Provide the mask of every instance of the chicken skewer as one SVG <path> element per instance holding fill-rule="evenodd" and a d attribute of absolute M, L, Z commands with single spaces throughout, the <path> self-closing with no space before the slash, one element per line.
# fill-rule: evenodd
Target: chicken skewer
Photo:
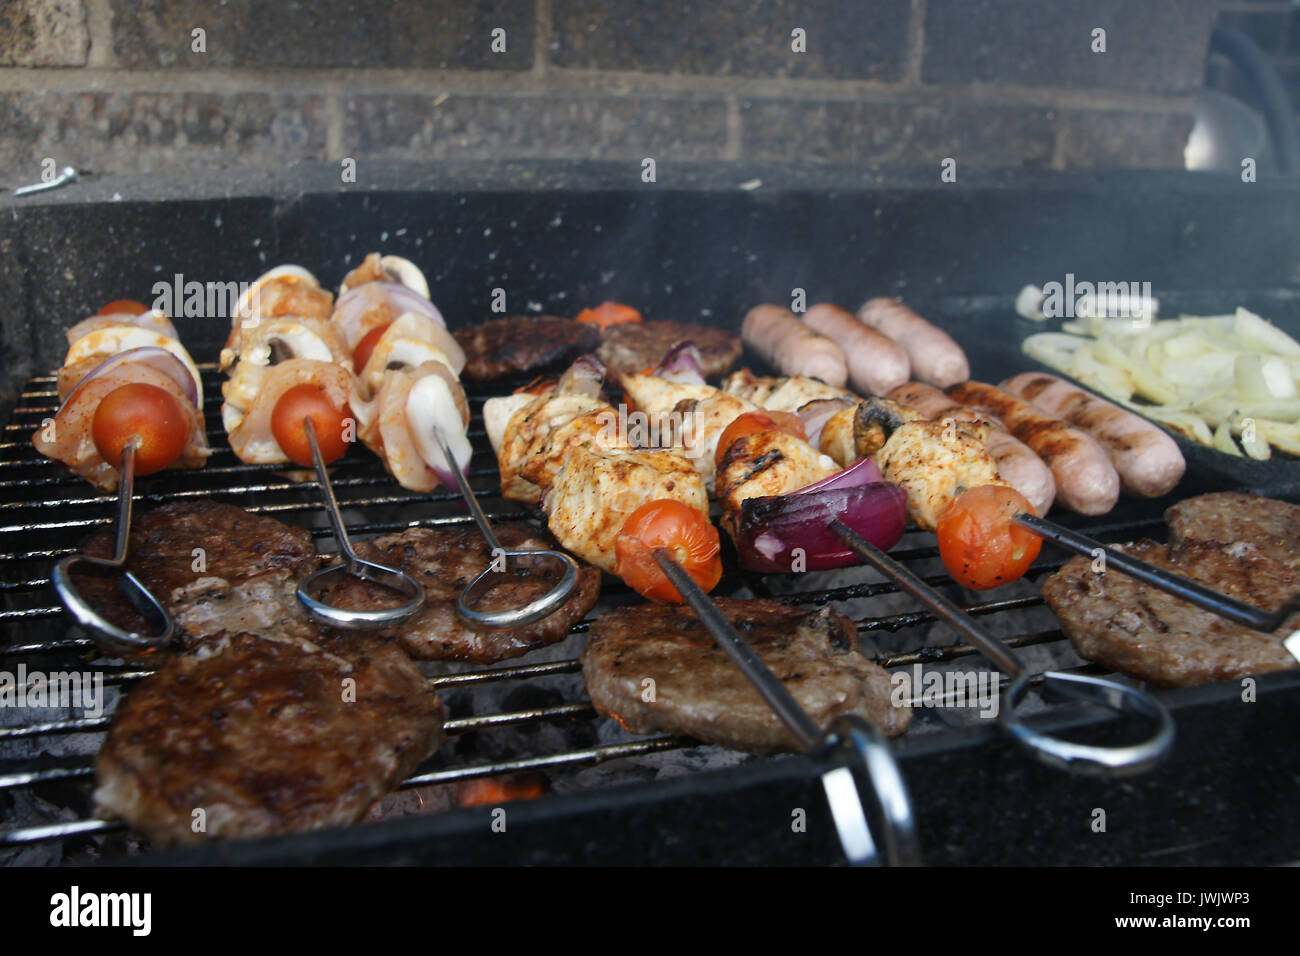
<path fill-rule="evenodd" d="M 38 451 L 63 462 L 98 487 L 118 487 L 118 513 L 115 545 L 111 558 L 77 554 L 61 560 L 52 573 L 52 583 L 66 609 L 107 653 L 130 658 L 144 657 L 168 647 L 175 633 L 174 623 L 160 602 L 134 574 L 126 570 L 135 474 L 150 474 L 172 466 L 201 467 L 209 453 L 201 420 L 201 383 L 197 371 L 165 314 L 121 299 L 68 331 L 70 348 L 59 376 L 59 389 L 64 401 L 57 414 L 32 437 Z M 74 571 L 114 577 L 154 631 L 139 634 L 111 623 L 83 598 L 74 580 Z"/>
<path fill-rule="evenodd" d="M 326 467 L 343 456 L 356 433 L 348 405 L 352 386 L 351 360 L 342 337 L 328 321 L 333 300 L 310 273 L 294 265 L 275 268 L 258 279 L 239 303 L 220 366 L 232 372 L 223 387 L 223 417 L 233 449 L 243 462 L 271 464 L 289 463 L 313 467 L 341 560 L 306 577 L 296 588 L 297 598 L 309 615 L 321 623 L 344 629 L 382 628 L 411 619 L 426 603 L 423 585 L 404 571 L 360 558 L 350 543 Z M 394 591 L 404 599 L 400 604 L 369 610 L 336 607 L 320 598 L 342 572 Z"/>

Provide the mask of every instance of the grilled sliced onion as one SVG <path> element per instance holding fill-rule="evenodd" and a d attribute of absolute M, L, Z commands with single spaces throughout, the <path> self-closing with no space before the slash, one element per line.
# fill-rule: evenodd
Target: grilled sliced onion
<path fill-rule="evenodd" d="M 820 448 L 821 435 L 827 422 L 836 414 L 845 409 L 857 404 L 854 400 L 846 398 L 829 398 L 810 401 L 799 408 L 796 413 L 802 422 L 810 444 L 815 448 Z"/>
<path fill-rule="evenodd" d="M 584 354 L 576 359 L 560 378 L 557 390 L 563 394 L 579 394 L 594 398 L 598 396 L 606 373 L 606 367 L 602 361 L 593 354 Z"/>
<path fill-rule="evenodd" d="M 78 384 L 76 388 L 80 389 L 85 384 L 127 363 L 137 362 L 149 365 L 162 372 L 174 381 L 194 407 L 200 410 L 198 387 L 194 377 L 181 360 L 167 350 L 160 347 L 146 346 L 131 349 L 118 353 L 104 360 L 86 375 Z M 68 399 L 76 392 L 75 388 Z"/>
<path fill-rule="evenodd" d="M 859 564 L 861 560 L 844 545 L 828 526 L 836 518 L 882 550 L 889 550 L 902 538 L 906 523 L 906 494 L 897 486 L 883 480 L 855 486 L 805 491 L 788 495 L 750 498 L 742 503 L 736 539 L 741 565 L 748 569 L 766 573 L 780 573 L 798 570 L 826 570 Z"/>
<path fill-rule="evenodd" d="M 702 370 L 702 356 L 698 347 L 692 342 L 688 340 L 673 345 L 663 359 L 651 374 L 662 379 L 676 383 L 702 385 L 706 383 Z"/>

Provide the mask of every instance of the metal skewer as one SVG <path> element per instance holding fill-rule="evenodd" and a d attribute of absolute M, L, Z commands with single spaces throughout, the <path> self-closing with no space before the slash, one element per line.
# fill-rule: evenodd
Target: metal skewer
<path fill-rule="evenodd" d="M 1270 633 L 1276 630 L 1286 619 L 1300 610 L 1300 594 L 1295 595 L 1276 611 L 1268 612 L 1213 590 L 1198 582 L 1177 575 L 1105 546 L 1093 539 L 1030 513 L 1019 513 L 1014 520 L 1041 537 L 1065 549 L 1086 557 L 1096 556 L 1099 550 L 1104 554 L 1106 565 L 1196 606 L 1244 626 Z"/>
<path fill-rule="evenodd" d="M 306 417 L 303 422 L 311 448 L 314 466 L 326 513 L 329 518 L 342 562 L 319 570 L 303 579 L 297 587 L 297 597 L 309 615 L 324 624 L 343 629 L 363 629 L 383 627 L 401 623 L 419 612 L 425 604 L 425 593 L 422 585 L 415 578 L 403 571 L 361 558 L 355 553 L 344 525 L 319 447 L 312 420 Z M 324 588 L 324 583 L 342 574 L 348 574 L 393 590 L 408 597 L 406 602 L 395 606 L 373 610 L 361 610 L 338 607 L 320 600 L 318 596 Z"/>
<path fill-rule="evenodd" d="M 838 749 L 848 750 L 857 758 L 822 774 L 822 782 L 844 851 L 853 865 L 879 865 L 880 859 L 851 766 L 865 767 L 872 812 L 882 828 L 885 860 L 892 865 L 916 865 L 921 860 L 909 795 L 889 745 L 879 730 L 856 715 L 841 715 L 826 732 L 821 731 L 779 679 L 771 672 L 703 590 L 675 561 L 670 551 L 657 547 L 652 554 L 664 573 L 721 646 L 800 744 L 805 753 L 816 758 Z"/>
<path fill-rule="evenodd" d="M 435 426 L 434 436 L 455 479 L 459 490 L 484 538 L 492 549 L 493 561 L 466 587 L 457 600 L 457 612 L 465 619 L 481 627 L 494 630 L 501 630 L 524 626 L 546 617 L 566 602 L 577 584 L 579 570 L 576 561 L 566 553 L 551 549 L 525 550 L 509 550 L 501 547 L 466 478 L 457 464 L 441 432 Z M 495 583 L 488 575 L 510 572 L 510 563 L 537 566 L 553 565 L 561 568 L 561 577 L 555 586 L 545 594 L 519 607 L 488 612 L 477 610 L 474 603 Z"/>
<path fill-rule="evenodd" d="M 853 552 L 879 570 L 914 597 L 931 607 L 943 620 L 982 653 L 1011 679 L 1005 707 L 999 708 L 998 719 L 1009 733 L 1049 765 L 1089 773 L 1116 775 L 1138 773 L 1152 766 L 1168 752 L 1174 739 L 1174 724 L 1166 707 L 1145 691 L 1102 677 L 1047 671 L 1039 675 L 1046 689 L 1071 698 L 1103 705 L 1118 713 L 1136 713 L 1159 722 L 1155 733 L 1142 743 L 1112 747 L 1079 744 L 1033 730 L 1021 721 L 1015 710 L 1029 688 L 1032 678 L 1021 658 L 999 640 L 983 631 L 967 613 L 841 522 L 833 518 L 829 527 Z"/>
<path fill-rule="evenodd" d="M 130 659 L 140 658 L 161 651 L 171 643 L 174 633 L 174 622 L 158 600 L 133 573 L 125 569 L 131 526 L 135 469 L 135 455 L 140 439 L 134 435 L 124 447 L 120 466 L 118 514 L 114 555 L 109 560 L 79 553 L 58 561 L 52 573 L 52 582 L 64 606 L 77 622 L 107 654 Z M 83 573 L 117 577 L 118 585 L 155 630 L 148 635 L 122 629 L 103 618 L 82 596 L 73 582 L 72 570 L 75 566 Z"/>

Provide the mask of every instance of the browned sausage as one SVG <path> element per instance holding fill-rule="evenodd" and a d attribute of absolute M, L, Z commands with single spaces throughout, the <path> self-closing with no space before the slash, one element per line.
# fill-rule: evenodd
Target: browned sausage
<path fill-rule="evenodd" d="M 818 333 L 797 319 L 794 314 L 781 307 L 772 305 L 760 305 L 750 310 L 742 323 L 742 339 L 770 365 L 786 375 L 801 375 L 818 378 L 831 386 L 844 387 L 848 377 L 845 355 L 839 345 Z"/>
<path fill-rule="evenodd" d="M 1026 372 L 1004 381 L 1001 388 L 1084 430 L 1093 436 L 1107 452 L 1120 477 L 1124 490 L 1146 497 L 1160 497 L 1170 492 L 1178 483 L 1185 471 L 1185 459 L 1176 442 L 1167 434 L 1141 417 L 1056 376 L 1044 373 Z"/>
<path fill-rule="evenodd" d="M 949 387 L 946 393 L 964 404 L 986 407 L 998 416 L 1012 434 L 1039 455 L 1051 470 L 1056 483 L 1057 500 L 1069 508 L 1083 514 L 1094 515 L 1110 512 L 1117 500 L 1120 488 L 1119 477 L 1104 449 L 1087 433 L 1047 414 L 1028 402 L 986 383 L 970 381 Z"/>
<path fill-rule="evenodd" d="M 907 381 L 910 375 L 910 363 L 906 352 L 893 340 L 864 323 L 850 312 L 834 304 L 822 303 L 810 307 L 802 318 L 804 323 L 841 346 L 846 356 L 849 378 L 853 388 L 860 392 L 883 396 L 892 389 Z"/>
<path fill-rule="evenodd" d="M 940 390 L 920 382 L 910 382 L 891 391 L 888 398 L 915 409 L 931 420 L 941 420 L 949 416 L 959 421 L 989 421 L 994 427 L 989 431 L 988 450 L 995 463 L 999 476 L 1009 483 L 1033 505 L 1036 514 L 1045 516 L 1055 499 L 1056 485 L 1051 471 L 1032 449 L 1006 432 L 1000 420 L 971 407 L 962 405 Z"/>
<path fill-rule="evenodd" d="M 970 373 L 969 363 L 963 350 L 949 335 L 927 321 L 901 302 L 891 298 L 880 297 L 869 300 L 858 311 L 858 318 L 898 343 L 907 354 L 911 364 L 911 377 L 941 388 L 969 379 Z"/>

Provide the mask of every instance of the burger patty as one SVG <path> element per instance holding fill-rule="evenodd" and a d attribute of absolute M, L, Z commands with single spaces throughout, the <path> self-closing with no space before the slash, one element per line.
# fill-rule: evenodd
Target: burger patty
<path fill-rule="evenodd" d="M 1184 500 L 1167 509 L 1164 516 L 1170 528 L 1170 546 L 1176 548 L 1184 541 L 1215 543 L 1225 547 L 1252 548 L 1300 570 L 1300 506 L 1283 501 L 1237 492 L 1207 494 Z"/>
<path fill-rule="evenodd" d="M 133 518 L 126 565 L 175 618 L 182 618 L 195 600 L 264 579 L 263 589 L 302 578 L 319 564 L 309 532 L 232 505 L 207 500 L 173 502 Z M 134 631 L 148 631 L 147 622 L 110 578 L 78 574 L 75 580 L 84 597 L 110 622 Z M 91 537 L 83 547 L 84 553 L 100 557 L 112 557 L 115 532 L 100 532 Z M 220 628 L 197 631 L 185 628 L 187 637 L 199 637 Z"/>
<path fill-rule="evenodd" d="M 586 687 L 598 712 L 614 718 L 630 733 L 667 732 L 753 752 L 798 751 L 798 743 L 691 610 L 682 606 L 644 605 L 611 611 L 594 622 L 581 657 Z M 891 700 L 891 675 L 859 653 L 854 623 L 827 607 L 813 613 L 770 601 L 715 598 L 717 605 L 818 726 L 825 729 L 839 714 L 856 713 L 890 735 L 902 734 L 911 722 L 910 691 L 897 695 L 904 703 L 897 707 Z"/>
<path fill-rule="evenodd" d="M 593 325 L 559 317 L 546 315 L 534 316 L 518 315 L 494 319 L 454 331 L 453 336 L 466 354 L 466 365 L 460 377 L 472 381 L 485 381 L 530 372 L 537 372 L 569 362 L 581 354 L 592 351 L 600 340 L 599 330 Z"/>
<path fill-rule="evenodd" d="M 596 354 L 607 367 L 612 378 L 658 365 L 674 345 L 686 341 L 692 342 L 701 352 L 701 370 L 706 377 L 720 376 L 726 373 L 741 356 L 743 348 L 741 338 L 727 331 L 699 324 L 674 321 L 648 321 L 640 323 L 627 323 L 616 325 L 607 331 Z"/>
<path fill-rule="evenodd" d="M 489 663 L 519 656 L 535 648 L 564 640 L 571 626 L 589 613 L 598 598 L 600 574 L 595 568 L 581 567 L 573 595 L 552 614 L 530 625 L 501 631 L 476 631 L 457 616 L 455 603 L 463 590 L 492 562 L 491 549 L 474 525 L 433 529 L 416 528 L 358 543 L 354 548 L 360 557 L 404 570 L 425 586 L 426 605 L 412 620 L 381 632 L 395 637 L 412 657 L 422 660 L 454 660 Z M 508 568 L 475 606 L 487 611 L 520 606 L 548 591 L 558 578 L 538 570 L 514 572 Z M 374 609 L 396 603 L 391 591 L 349 575 L 327 589 L 327 601 L 340 607 Z M 525 522 L 511 522 L 494 525 L 494 532 L 501 546 L 509 551 L 555 547 Z"/>
<path fill-rule="evenodd" d="M 1167 687 L 1191 686 L 1298 666 L 1282 644 L 1282 636 L 1300 626 L 1300 614 L 1294 615 L 1273 635 L 1237 625 L 1115 571 L 1094 573 L 1091 558 L 1076 557 L 1043 582 L 1042 592 L 1080 656 Z M 1297 507 L 1251 495 L 1213 495 L 1186 500 L 1165 512 L 1172 531 L 1170 547 L 1148 540 L 1116 547 L 1140 559 L 1198 581 L 1215 590 L 1266 610 L 1275 610 L 1300 590 L 1300 569 L 1296 561 L 1300 540 L 1294 533 Z M 1246 534 L 1249 538 L 1225 540 L 1234 534 Z"/>
<path fill-rule="evenodd" d="M 196 843 L 215 838 L 250 838 L 350 824 L 360 819 L 370 805 L 395 787 L 442 744 L 443 706 L 412 662 L 393 643 L 358 637 L 305 639 L 267 634 L 226 633 L 211 639 L 192 651 L 170 657 L 158 672 L 142 681 L 118 708 L 96 763 L 95 813 L 104 818 L 121 818 L 159 844 Z"/>

